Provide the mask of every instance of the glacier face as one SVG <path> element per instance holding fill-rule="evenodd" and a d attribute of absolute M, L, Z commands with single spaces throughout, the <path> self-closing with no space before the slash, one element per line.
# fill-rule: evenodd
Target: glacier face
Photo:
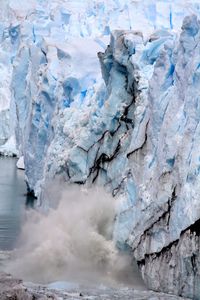
<path fill-rule="evenodd" d="M 181 29 L 183 18 L 187 13 L 199 13 L 199 3 L 194 1 L 167 1 L 113 1 L 108 2 L 100 1 L 29 1 L 25 6 L 24 1 L 9 1 L 9 5 L 5 4 L 5 20 L 1 24 L 1 45 L 0 60 L 3 78 L 0 88 L 0 143 L 9 142 L 15 136 L 19 154 L 24 156 L 27 181 L 30 189 L 42 200 L 44 189 L 53 178 L 59 176 L 72 183 L 86 184 L 96 183 L 104 186 L 117 198 L 118 208 L 114 237 L 119 248 L 131 247 L 146 283 L 150 288 L 199 299 L 199 203 L 198 199 L 199 189 L 199 92 L 199 22 L 195 16 L 185 18 Z M 111 33 L 110 45 L 106 47 Z M 144 27 L 144 34 L 139 33 Z"/>
<path fill-rule="evenodd" d="M 73 0 L 57 1 L 32 0 L 25 4 L 23 0 L 17 2 L 13 0 L 2 0 L 1 5 L 1 16 L 0 31 L 1 47 L 0 58 L 3 77 L 2 82 L 0 109 L 2 111 L 0 115 L 0 123 L 1 129 L 0 144 L 6 144 L 0 147 L 0 152 L 21 155 L 23 154 L 24 142 L 24 125 L 30 111 L 29 106 L 31 102 L 28 98 L 32 97 L 28 81 L 30 80 L 31 72 L 30 54 L 28 48 L 36 47 L 35 52 L 43 51 L 45 47 L 54 46 L 58 50 L 59 60 L 67 62 L 62 56 L 62 52 L 57 44 L 65 44 L 60 47 L 65 48 L 65 52 L 73 53 L 67 49 L 66 41 L 68 41 L 68 46 L 74 43 L 73 61 L 78 61 L 83 53 L 80 56 L 76 48 L 83 48 L 87 45 L 87 57 L 91 57 L 95 60 L 96 52 L 106 48 L 111 31 L 118 29 L 129 30 L 143 31 L 145 38 L 156 29 L 163 29 L 180 30 L 183 17 L 189 13 L 194 13 L 199 14 L 200 9 L 198 2 L 188 0 L 183 2 L 179 0 L 175 1 L 166 1 L 160 0 L 155 2 L 151 0 L 146 1 L 142 0 L 137 1 L 127 0 L 91 1 Z M 98 81 L 98 65 L 96 60 L 94 69 L 96 69 L 96 74 L 89 74 L 93 77 L 93 82 Z M 45 57 L 43 61 L 38 62 L 38 68 L 45 64 Z M 81 97 L 85 95 L 86 88 L 83 88 Z M 63 80 L 63 74 L 58 74 L 59 79 Z M 56 73 L 56 64 L 51 71 Z M 50 61 L 50 55 L 54 55 L 52 51 L 48 53 Z M 88 43 L 85 39 L 89 39 L 93 46 Z M 77 74 L 77 80 L 80 79 L 81 74 Z M 66 76 L 70 74 L 70 68 L 69 67 Z M 12 96 L 10 93 L 10 86 L 12 86 Z M 23 67 L 20 63 L 20 56 L 23 63 Z M 15 131 L 16 123 L 18 128 L 16 133 Z M 86 42 L 83 46 L 83 38 Z M 16 149 L 15 144 L 17 144 L 18 152 Z M 93 85 L 89 82 L 90 87 Z M 35 89 L 32 93 L 36 93 Z M 27 62 L 23 61 L 24 58 Z"/>

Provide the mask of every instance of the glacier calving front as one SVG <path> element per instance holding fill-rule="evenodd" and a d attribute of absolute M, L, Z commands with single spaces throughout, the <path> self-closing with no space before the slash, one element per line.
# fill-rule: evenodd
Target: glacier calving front
<path fill-rule="evenodd" d="M 104 1 L 65 1 L 63 5 L 58 1 L 49 1 L 47 6 L 43 1 L 31 1 L 21 11 L 19 4 L 11 0 L 8 7 L 5 3 L 6 19 L 1 25 L 1 41 L 0 66 L 4 78 L 0 88 L 0 142 L 5 143 L 16 139 L 19 154 L 24 156 L 27 182 L 30 188 L 41 200 L 45 187 L 52 178 L 59 176 L 72 183 L 97 183 L 106 187 L 119 202 L 114 237 L 119 248 L 131 247 L 145 281 L 150 288 L 198 299 L 200 294 L 200 278 L 199 231 L 200 207 L 199 201 L 200 185 L 199 177 L 200 169 L 199 143 L 200 129 L 199 125 L 200 117 L 200 23 L 195 15 L 185 18 L 181 29 L 182 18 L 189 12 L 199 14 L 199 4 L 192 1 L 164 1 L 109 1 L 107 6 Z M 148 29 L 143 35 L 139 32 L 145 25 Z M 134 20 L 134 11 L 139 13 L 140 18 Z M 113 29 L 110 45 L 106 48 L 110 34 Z M 1 152 L 7 151 L 5 145 L 0 148 Z"/>

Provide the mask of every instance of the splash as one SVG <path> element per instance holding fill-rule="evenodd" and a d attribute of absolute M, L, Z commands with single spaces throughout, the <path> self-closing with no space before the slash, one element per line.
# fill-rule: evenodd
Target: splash
<path fill-rule="evenodd" d="M 62 194 L 59 201 L 57 201 L 57 207 L 51 208 L 46 216 L 34 210 L 29 211 L 27 220 L 23 227 L 23 230 L 19 241 L 20 245 L 14 256 L 8 265 L 7 270 L 13 274 L 27 281 L 46 283 L 62 280 L 75 280 L 81 282 L 88 281 L 91 283 L 99 282 L 104 283 L 122 281 L 128 282 L 134 279 L 134 271 L 130 258 L 119 253 L 112 239 L 112 235 L 115 216 L 115 200 L 103 190 L 99 188 L 85 190 L 81 190 L 80 187 L 73 186 L 66 189 Z"/>

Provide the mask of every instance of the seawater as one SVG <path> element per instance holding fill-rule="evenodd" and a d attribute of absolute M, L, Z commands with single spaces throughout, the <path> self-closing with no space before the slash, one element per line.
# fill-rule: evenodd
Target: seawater
<path fill-rule="evenodd" d="M 24 178 L 24 171 L 16 168 L 17 158 L 10 158 L 0 157 L 0 251 L 10 251 L 14 249 L 21 230 L 22 222 L 24 214 L 26 201 L 26 184 Z"/>

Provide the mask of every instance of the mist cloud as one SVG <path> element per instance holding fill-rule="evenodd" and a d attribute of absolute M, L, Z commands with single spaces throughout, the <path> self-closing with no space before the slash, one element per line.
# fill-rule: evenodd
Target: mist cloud
<path fill-rule="evenodd" d="M 62 280 L 75 280 L 81 282 L 87 281 L 91 282 L 112 283 L 117 281 L 128 282 L 134 282 L 134 278 L 138 277 L 137 272 L 131 264 L 131 260 L 128 256 L 119 254 L 112 239 L 112 235 L 115 215 L 115 200 L 101 188 L 94 188 L 87 190 L 81 190 L 79 186 L 69 186 L 62 193 L 56 207 L 50 209 L 48 214 L 44 215 L 36 211 L 29 211 L 19 242 L 20 246 L 7 268 L 9 272 L 27 281 L 46 283 Z"/>

